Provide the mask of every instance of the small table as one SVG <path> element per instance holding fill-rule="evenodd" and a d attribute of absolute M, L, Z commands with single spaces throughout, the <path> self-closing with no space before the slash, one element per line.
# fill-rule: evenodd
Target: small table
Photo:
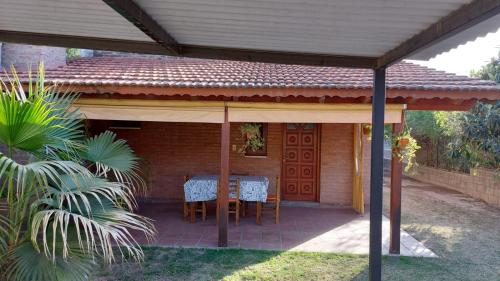
<path fill-rule="evenodd" d="M 219 176 L 211 175 L 204 176 L 192 176 L 184 185 L 185 201 L 190 203 L 215 200 L 217 199 L 217 185 Z M 258 213 L 263 203 L 266 203 L 269 184 L 269 178 L 262 176 L 243 176 L 231 175 L 230 179 L 240 179 L 240 200 L 257 202 Z M 229 194 L 229 198 L 234 198 L 236 194 Z"/>

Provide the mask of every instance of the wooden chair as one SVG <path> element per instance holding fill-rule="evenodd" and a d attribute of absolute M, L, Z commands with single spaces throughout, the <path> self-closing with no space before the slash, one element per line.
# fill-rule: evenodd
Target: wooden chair
<path fill-rule="evenodd" d="M 190 217 L 191 224 L 195 222 L 195 214 L 198 213 L 202 213 L 202 220 L 205 221 L 206 219 L 206 202 L 202 201 L 203 202 L 189 202 L 189 203 L 185 201 L 184 190 L 184 188 L 182 188 L 183 192 L 183 213 L 185 220 L 189 215 Z M 184 179 L 184 183 L 185 183 L 189 180 L 189 176 L 185 174 Z"/>
<path fill-rule="evenodd" d="M 236 225 L 239 225 L 240 217 L 241 201 L 239 200 L 240 196 L 240 179 L 238 178 L 236 179 L 230 179 L 229 182 L 229 195 L 228 204 L 229 202 L 228 210 L 228 214 L 235 214 L 235 219 Z M 219 204 L 217 204 L 216 217 L 217 215 L 217 225 L 219 222 Z M 217 193 L 219 199 L 220 189 L 220 179 L 218 182 L 218 189 Z M 231 196 L 233 194 L 236 196 Z M 233 207 L 234 205 L 234 208 L 230 208 Z"/>
<path fill-rule="evenodd" d="M 266 201 L 266 202 L 268 206 L 270 202 L 273 206 L 272 207 L 275 211 L 275 223 L 279 225 L 280 217 L 280 200 L 281 202 L 280 193 L 280 178 L 278 175 L 276 178 L 276 193 L 274 194 L 268 194 Z M 261 214 L 260 206 L 257 206 L 257 212 L 258 218 Z M 260 218 L 257 219 L 258 223 L 260 222 Z"/>

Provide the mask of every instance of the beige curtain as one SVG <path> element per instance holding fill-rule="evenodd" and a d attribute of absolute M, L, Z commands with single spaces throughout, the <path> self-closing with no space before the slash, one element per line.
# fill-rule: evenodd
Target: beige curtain
<path fill-rule="evenodd" d="M 353 156 L 354 160 L 353 171 L 353 193 L 352 204 L 354 209 L 360 214 L 364 214 L 364 205 L 363 182 L 363 139 L 362 124 L 354 124 L 353 145 Z"/>

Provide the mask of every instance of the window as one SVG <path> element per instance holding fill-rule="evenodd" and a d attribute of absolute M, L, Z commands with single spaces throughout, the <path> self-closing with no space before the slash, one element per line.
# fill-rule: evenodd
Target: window
<path fill-rule="evenodd" d="M 261 126 L 259 127 L 261 138 L 262 136 L 263 144 L 262 148 L 254 151 L 249 148 L 247 148 L 245 152 L 245 156 L 267 156 L 267 142 L 268 128 L 268 124 L 266 123 L 256 123 Z"/>
<path fill-rule="evenodd" d="M 141 129 L 141 122 L 139 121 L 129 121 L 113 120 L 110 125 L 109 128 L 110 129 Z"/>

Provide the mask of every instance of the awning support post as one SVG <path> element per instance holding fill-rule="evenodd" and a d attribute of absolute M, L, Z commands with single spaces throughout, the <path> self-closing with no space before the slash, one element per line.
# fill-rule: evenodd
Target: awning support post
<path fill-rule="evenodd" d="M 229 167 L 230 145 L 230 124 L 228 120 L 228 109 L 225 105 L 224 114 L 224 123 L 221 124 L 221 151 L 220 180 L 220 188 L 217 195 L 217 202 L 219 209 L 218 216 L 219 214 L 218 223 L 219 221 L 218 230 L 218 247 L 227 247 L 228 243 L 228 207 L 229 185 Z"/>
<path fill-rule="evenodd" d="M 390 201 L 390 242 L 389 253 L 400 255 L 400 244 L 401 212 L 402 179 L 403 164 L 400 159 L 396 156 L 392 154 L 391 161 L 391 178 Z M 392 134 L 395 135 L 399 134 L 402 130 L 403 127 L 402 123 L 394 123 L 392 126 Z M 402 118 L 402 122 L 404 122 L 404 116 Z"/>
<path fill-rule="evenodd" d="M 381 281 L 382 238 L 382 221 L 383 183 L 383 163 L 384 141 L 384 117 L 385 113 L 386 79 L 386 68 L 379 68 L 374 70 L 374 80 L 372 102 L 372 132 L 371 167 L 370 190 L 370 232 L 369 255 L 369 281 Z"/>

